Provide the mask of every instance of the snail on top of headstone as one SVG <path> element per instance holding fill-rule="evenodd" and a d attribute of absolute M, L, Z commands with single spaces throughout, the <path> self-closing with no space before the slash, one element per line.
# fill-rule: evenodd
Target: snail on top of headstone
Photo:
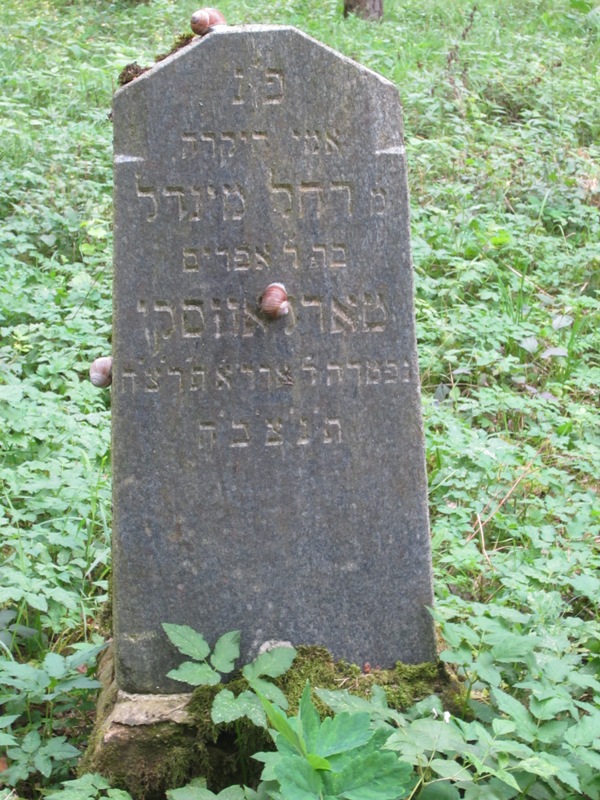
<path fill-rule="evenodd" d="M 219 10 L 211 7 L 207 7 L 198 10 L 192 15 L 190 23 L 193 32 L 201 36 L 206 35 L 210 30 L 216 26 L 227 24 L 225 18 Z"/>

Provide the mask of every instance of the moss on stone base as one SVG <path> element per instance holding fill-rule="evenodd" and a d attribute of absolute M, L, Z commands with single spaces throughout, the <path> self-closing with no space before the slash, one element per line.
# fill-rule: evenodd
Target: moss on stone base
<path fill-rule="evenodd" d="M 99 772 L 115 787 L 125 788 L 133 797 L 148 800 L 160 800 L 164 798 L 166 789 L 183 785 L 198 772 L 194 768 L 199 762 L 193 731 L 186 726 L 174 723 L 161 723 L 140 727 L 130 728 L 122 736 L 116 736 L 110 741 L 104 741 L 93 755 L 86 755 L 80 767 L 80 772 Z"/>
<path fill-rule="evenodd" d="M 295 660 L 288 672 L 274 681 L 285 694 L 290 704 L 287 715 L 295 715 L 307 680 L 312 687 L 332 690 L 343 689 L 369 699 L 373 685 L 383 686 L 390 707 L 402 712 L 416 702 L 432 694 L 438 695 L 442 700 L 444 707 L 454 713 L 460 704 L 461 685 L 447 673 L 443 664 L 426 663 L 415 665 L 398 664 L 392 669 L 373 669 L 364 673 L 355 665 L 342 661 L 335 662 L 326 648 L 316 646 L 298 646 Z M 220 685 L 196 688 L 187 709 L 194 722 L 199 740 L 209 744 L 209 757 L 204 774 L 212 791 L 217 792 L 230 785 L 238 783 L 255 785 L 263 766 L 252 760 L 252 753 L 274 749 L 269 735 L 245 718 L 230 724 L 213 724 L 210 713 L 215 695 L 224 687 Z M 226 687 L 236 696 L 249 687 L 240 673 L 236 673 Z M 313 693 L 313 701 L 322 715 L 332 713 Z"/>
<path fill-rule="evenodd" d="M 382 686 L 386 693 L 389 706 L 399 711 L 405 710 L 414 703 L 431 694 L 440 695 L 446 707 L 452 709 L 456 704 L 456 695 L 461 692 L 458 683 L 454 682 L 441 663 L 424 663 L 410 666 L 399 662 L 393 669 L 373 668 L 366 664 L 363 672 L 358 666 L 342 661 L 334 662 L 330 654 L 325 648 L 313 646 L 299 646 L 297 650 L 297 656 L 290 670 L 277 682 L 289 700 L 292 713 L 296 710 L 307 679 L 312 687 L 332 690 L 345 689 L 352 693 L 368 699 L 373 685 Z M 320 711 L 327 711 L 322 705 Z"/>
<path fill-rule="evenodd" d="M 199 687 L 190 695 L 169 696 L 127 695 L 117 692 L 112 671 L 112 657 L 109 653 L 103 661 L 99 673 L 104 686 L 98 702 L 98 717 L 89 748 L 81 764 L 80 772 L 98 772 L 110 780 L 113 786 L 127 789 L 136 800 L 160 800 L 168 788 L 175 788 L 200 775 L 206 777 L 209 789 L 215 792 L 234 784 L 257 785 L 262 766 L 250 757 L 258 751 L 272 749 L 272 743 L 268 733 L 244 718 L 232 723 L 215 725 L 210 717 L 214 697 L 224 686 Z M 334 662 L 328 651 L 321 647 L 300 646 L 290 671 L 275 681 L 291 703 L 287 714 L 294 715 L 307 679 L 313 688 L 344 689 L 368 699 L 375 684 L 384 687 L 390 708 L 402 711 L 424 697 L 435 694 L 441 698 L 445 708 L 453 712 L 460 706 L 461 688 L 459 683 L 448 674 L 442 664 L 397 665 L 392 669 L 360 668 L 345 662 Z M 236 695 L 247 689 L 247 682 L 238 671 L 226 687 Z M 331 713 L 314 695 L 314 701 L 322 714 Z"/>
<path fill-rule="evenodd" d="M 99 662 L 98 676 L 103 686 L 98 699 L 96 721 L 88 747 L 79 765 L 78 773 L 99 772 L 115 787 L 126 789 L 137 800 L 163 800 L 167 788 L 184 785 L 190 778 L 202 773 L 197 768 L 201 763 L 195 729 L 182 709 L 192 695 L 187 695 L 177 703 L 172 703 L 172 697 L 122 695 L 117 688 L 114 677 L 114 659 L 111 647 Z"/>

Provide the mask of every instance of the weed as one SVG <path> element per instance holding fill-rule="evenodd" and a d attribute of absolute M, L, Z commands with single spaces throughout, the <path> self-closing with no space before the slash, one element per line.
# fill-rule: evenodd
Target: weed
<path fill-rule="evenodd" d="M 463 679 L 465 719 L 444 721 L 442 706 L 418 707 L 409 721 L 420 752 L 410 751 L 399 730 L 395 745 L 420 776 L 412 791 L 424 798 L 599 797 L 597 744 L 589 732 L 597 722 L 599 628 L 598 607 L 600 442 L 598 438 L 600 237 L 600 137 L 598 9 L 591 0 L 479 2 L 386 2 L 384 20 L 377 26 L 353 17 L 343 20 L 340 2 L 316 0 L 224 0 L 219 6 L 230 23 L 290 23 L 390 78 L 403 98 L 411 196 L 417 320 L 425 415 L 438 626 L 447 643 L 444 657 Z M 50 675 L 56 656 L 69 659 L 72 643 L 97 640 L 97 612 L 106 603 L 110 570 L 110 398 L 85 381 L 90 360 L 110 351 L 111 285 L 111 98 L 120 71 L 133 62 L 148 64 L 186 29 L 193 6 L 183 0 L 137 3 L 124 0 L 4 0 L 0 68 L 0 365 L 0 530 L 2 537 L 0 653 L 8 682 L 2 692 L 0 742 L 12 781 L 21 769 L 20 796 L 34 797 L 65 774 L 73 759 L 68 680 Z M 67 785 L 63 794 L 124 798 L 101 782 Z M 57 680 L 65 689 L 52 700 L 46 695 Z"/>

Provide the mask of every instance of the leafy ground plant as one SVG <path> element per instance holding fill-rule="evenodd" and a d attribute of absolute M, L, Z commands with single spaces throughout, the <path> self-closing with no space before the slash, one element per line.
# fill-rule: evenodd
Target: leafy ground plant
<path fill-rule="evenodd" d="M 372 724 L 371 714 L 364 711 L 343 711 L 322 721 L 311 699 L 310 684 L 305 685 L 296 717 L 287 717 L 284 712 L 289 703 L 279 688 L 265 678 L 276 678 L 288 670 L 296 654 L 294 648 L 286 646 L 268 649 L 241 670 L 249 688 L 236 695 L 224 688 L 215 696 L 211 714 L 214 723 L 229 722 L 247 715 L 255 724 L 268 728 L 277 750 L 257 753 L 252 756 L 265 764 L 261 782 L 256 792 L 246 787 L 233 787 L 220 793 L 219 797 L 271 798 L 281 800 L 399 800 L 412 780 L 413 772 L 410 765 L 400 761 L 394 753 L 382 749 L 391 731 Z M 203 636 L 187 626 L 163 624 L 166 634 L 180 651 L 194 659 L 169 672 L 169 677 L 195 685 L 216 685 L 221 679 L 219 672 L 230 672 L 239 656 L 240 631 L 224 634 L 217 642 L 212 653 Z M 200 800 L 215 796 L 204 785 L 193 784 L 169 793 L 171 800 Z"/>
<path fill-rule="evenodd" d="M 373 729 L 369 713 L 359 712 L 343 712 L 321 720 L 311 700 L 310 687 L 308 683 L 301 698 L 298 715 L 290 719 L 259 694 L 270 725 L 275 731 L 272 735 L 277 749 L 275 753 L 260 753 L 253 757 L 266 763 L 256 797 L 268 797 L 278 800 L 286 798 L 290 800 L 332 800 L 336 798 L 348 800 L 398 800 L 412 782 L 413 772 L 411 766 L 383 748 L 388 738 L 388 732 L 381 728 Z"/>
<path fill-rule="evenodd" d="M 245 716 L 255 724 L 264 727 L 266 723 L 265 712 L 257 694 L 277 704 L 282 709 L 288 709 L 288 701 L 282 691 L 266 678 L 276 678 L 288 671 L 297 653 L 292 646 L 275 646 L 257 656 L 255 660 L 243 667 L 241 676 L 247 680 L 248 688 L 236 696 L 228 689 L 222 689 L 214 698 L 211 714 L 214 723 L 232 722 Z M 220 673 L 227 674 L 233 670 L 240 653 L 240 631 L 229 632 L 220 637 L 211 655 L 210 647 L 203 636 L 188 626 L 164 623 L 163 627 L 170 640 L 181 653 L 195 659 L 185 662 L 168 673 L 168 677 L 195 686 L 219 684 L 223 678 Z"/>
<path fill-rule="evenodd" d="M 83 646 L 70 656 L 49 652 L 39 666 L 6 658 L 0 659 L 0 702 L 7 713 L 0 717 L 0 742 L 11 764 L 1 774 L 3 784 L 14 786 L 38 773 L 43 779 L 66 774 L 80 753 L 74 745 L 68 742 L 66 735 L 56 735 L 56 731 L 68 731 L 81 720 L 81 714 L 92 710 L 91 693 L 101 685 L 87 674 L 95 657 L 106 645 Z"/>
<path fill-rule="evenodd" d="M 46 800 L 102 800 L 102 798 L 109 798 L 109 800 L 132 800 L 131 795 L 124 790 L 111 787 L 109 783 L 101 775 L 97 774 L 88 773 L 75 780 L 65 781 L 62 784 L 62 788 L 57 791 L 51 792 L 45 795 Z"/>
<path fill-rule="evenodd" d="M 419 351 L 428 460 L 437 619 L 445 660 L 464 683 L 463 722 L 424 710 L 405 719 L 424 740 L 420 758 L 396 737 L 397 753 L 421 772 L 415 796 L 469 797 L 598 798 L 596 716 L 599 707 L 600 629 L 599 615 L 600 451 L 597 398 L 600 391 L 600 166 L 600 53 L 600 11 L 591 0 L 386 1 L 384 21 L 375 25 L 342 14 L 338 0 L 223 0 L 218 6 L 230 23 L 290 23 L 396 82 L 403 100 L 409 172 Z M 0 643 L 3 658 L 40 669 L 49 653 L 68 655 L 73 642 L 96 641 L 98 612 L 106 602 L 110 569 L 110 397 L 85 380 L 90 360 L 110 351 L 111 283 L 111 97 L 118 74 L 128 62 L 151 63 L 185 28 L 195 6 L 183 0 L 136 3 L 125 0 L 2 0 L 4 34 L 0 43 L 0 530 L 2 540 Z M 2 691 L 1 734 L 17 738 L 0 745 L 0 764 L 34 761 L 18 742 L 34 730 L 47 743 L 46 718 L 56 720 L 60 697 L 44 702 L 40 718 L 6 708 L 10 698 L 24 691 L 12 685 Z M 17 794 L 38 800 L 42 787 L 61 779 L 71 759 L 51 761 L 52 774 L 30 773 Z M 436 744 L 436 730 L 464 738 L 466 770 L 457 772 L 452 740 Z M 507 769 L 520 790 L 489 772 Z M 52 732 L 75 747 L 78 737 L 57 728 Z"/>

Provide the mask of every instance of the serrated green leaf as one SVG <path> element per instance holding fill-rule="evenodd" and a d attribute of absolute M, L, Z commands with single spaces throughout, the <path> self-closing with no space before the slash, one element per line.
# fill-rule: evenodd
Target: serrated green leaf
<path fill-rule="evenodd" d="M 230 786 L 221 791 L 218 795 L 213 793 L 204 786 L 192 782 L 192 783 L 178 789 L 168 790 L 166 793 L 168 800 L 213 800 L 218 797 L 221 800 L 245 800 L 245 794 L 244 789 L 240 786 Z"/>
<path fill-rule="evenodd" d="M 101 683 L 95 679 L 80 675 L 81 676 L 66 679 L 61 681 L 56 684 L 52 693 L 48 695 L 48 699 L 70 692 L 74 689 L 96 689 L 100 687 Z"/>
<path fill-rule="evenodd" d="M 217 796 L 205 787 L 189 785 L 178 789 L 167 790 L 166 794 L 167 800 L 214 800 Z"/>
<path fill-rule="evenodd" d="M 31 592 L 24 592 L 24 598 L 31 607 L 44 612 L 48 611 L 48 606 L 47 599 L 44 595 Z"/>
<path fill-rule="evenodd" d="M 5 682 L 7 674 L 19 678 L 20 678 L 34 686 L 47 686 L 49 682 L 48 677 L 44 672 L 29 664 L 10 661 L 2 664 L 3 678 Z"/>
<path fill-rule="evenodd" d="M 92 646 L 88 645 L 66 657 L 65 661 L 68 669 L 70 671 L 84 664 L 91 663 L 99 653 L 105 650 L 109 645 L 108 641 L 97 645 Z"/>
<path fill-rule="evenodd" d="M 349 751 L 359 747 L 369 741 L 373 735 L 369 714 L 364 712 L 350 714 L 346 712 L 342 712 L 333 717 L 326 717 L 321 724 L 311 749 L 319 755 L 325 757 Z"/>
<path fill-rule="evenodd" d="M 509 716 L 516 724 L 516 729 L 518 736 L 528 742 L 534 741 L 537 730 L 537 724 L 529 712 L 520 701 L 495 686 L 491 691 L 493 697 L 499 709 Z"/>
<path fill-rule="evenodd" d="M 321 722 L 320 717 L 312 701 L 310 684 L 307 680 L 299 705 L 298 717 L 300 729 L 308 750 L 310 752 L 316 751 L 316 744 Z"/>
<path fill-rule="evenodd" d="M 79 778 L 62 782 L 62 786 L 69 790 L 74 789 L 84 789 L 89 792 L 90 789 L 106 789 L 110 788 L 110 784 L 103 776 L 98 773 L 86 773 Z"/>
<path fill-rule="evenodd" d="M 544 758 L 538 755 L 534 755 L 529 758 L 524 760 L 519 763 L 519 769 L 541 776 L 548 776 L 555 775 L 557 771 L 556 765 L 552 765 Z"/>
<path fill-rule="evenodd" d="M 254 691 L 260 693 L 283 710 L 287 710 L 289 704 L 282 690 L 274 684 L 260 678 L 255 678 L 252 682 L 251 686 Z"/>
<path fill-rule="evenodd" d="M 420 791 L 418 796 L 419 800 L 460 800 L 461 795 L 456 787 L 449 783 L 445 782 L 435 782 L 427 785 Z"/>
<path fill-rule="evenodd" d="M 210 647 L 202 635 L 188 626 L 169 623 L 163 623 L 162 626 L 173 645 L 182 653 L 193 658 L 198 661 L 202 661 L 206 659 L 210 652 Z"/>
<path fill-rule="evenodd" d="M 434 758 L 427 764 L 436 774 L 445 779 L 450 780 L 457 781 L 467 777 L 469 773 L 467 767 L 463 766 L 451 759 L 447 760 L 446 759 Z"/>
<path fill-rule="evenodd" d="M 285 673 L 290 667 L 296 655 L 296 650 L 292 647 L 276 647 L 260 655 L 252 662 L 244 667 L 242 671 L 245 678 L 251 683 L 256 677 L 265 676 L 275 678 Z"/>
<path fill-rule="evenodd" d="M 301 737 L 291 726 L 287 718 L 277 707 L 273 705 L 263 695 L 257 694 L 266 714 L 269 722 L 272 726 L 289 744 L 293 749 L 302 754 L 306 753 L 305 743 Z"/>
<path fill-rule="evenodd" d="M 241 632 L 238 630 L 227 633 L 220 637 L 216 643 L 212 654 L 210 660 L 213 667 L 220 672 L 226 674 L 232 671 L 235 665 L 235 661 L 239 658 L 240 652 L 240 648 Z"/>
<path fill-rule="evenodd" d="M 581 791 L 579 780 L 570 761 L 566 758 L 548 753 L 537 754 L 520 762 L 518 766 L 520 769 L 542 777 L 554 776 L 577 792 Z"/>
<path fill-rule="evenodd" d="M 335 713 L 339 713 L 343 711 L 352 712 L 360 711 L 363 712 L 369 712 L 372 706 L 370 702 L 364 698 L 352 694 L 347 690 L 328 690 L 319 688 L 315 688 L 315 694 Z"/>
<path fill-rule="evenodd" d="M 501 682 L 501 672 L 495 667 L 492 652 L 486 651 L 479 655 L 475 663 L 475 668 L 480 678 L 486 682 L 493 686 L 498 686 Z"/>
<path fill-rule="evenodd" d="M 17 405 L 21 402 L 23 395 L 23 388 L 19 385 L 2 385 L 0 388 L 0 401 L 4 401 L 9 403 L 12 405 Z"/>
<path fill-rule="evenodd" d="M 566 698 L 562 697 L 552 697 L 545 699 L 539 700 L 534 696 L 530 698 L 529 709 L 532 715 L 539 721 L 545 721 L 554 719 L 564 712 L 574 709 L 574 705 L 570 697 Z"/>
<path fill-rule="evenodd" d="M 178 667 L 168 672 L 166 677 L 194 686 L 208 685 L 206 686 L 217 685 L 220 681 L 220 675 L 216 672 L 206 663 L 190 662 L 184 662 Z"/>
<path fill-rule="evenodd" d="M 98 773 L 92 772 L 84 775 L 71 781 L 63 781 L 61 790 L 45 795 L 45 800 L 91 800 L 97 796 L 99 790 L 106 789 L 110 789 L 110 783 Z M 122 800 L 131 800 L 131 796 L 126 791 L 127 797 Z"/>
<path fill-rule="evenodd" d="M 331 766 L 330 762 L 326 759 L 318 755 L 309 752 L 306 757 L 307 761 L 314 769 L 318 770 L 331 771 Z"/>
<path fill-rule="evenodd" d="M 514 791 L 504 784 L 492 778 L 489 782 L 487 781 L 479 783 L 470 783 L 465 787 L 464 800 L 511 800 L 515 796 Z"/>
<path fill-rule="evenodd" d="M 564 740 L 573 747 L 580 747 L 578 746 L 590 747 L 596 739 L 600 739 L 600 710 L 596 713 L 584 716 L 575 724 L 570 726 L 564 735 Z"/>
<path fill-rule="evenodd" d="M 108 788 L 107 795 L 110 800 L 132 800 L 131 795 L 126 791 L 121 789 L 113 788 Z"/>
<path fill-rule="evenodd" d="M 596 745 L 594 750 L 582 747 L 575 748 L 573 752 L 576 757 L 586 764 L 594 769 L 596 774 L 600 777 L 600 742 Z"/>
<path fill-rule="evenodd" d="M 372 691 L 372 699 L 368 700 L 350 693 L 346 690 L 326 690 L 318 688 L 313 689 L 315 693 L 333 712 L 338 713 L 343 711 L 354 712 L 368 712 L 372 719 L 392 721 L 399 725 L 405 724 L 406 720 L 404 716 L 393 709 L 387 708 L 387 696 L 383 687 L 374 685 Z M 383 691 L 383 697 L 378 693 Z"/>
<path fill-rule="evenodd" d="M 41 749 L 35 753 L 33 760 L 33 764 L 36 770 L 46 777 L 50 776 L 52 772 L 52 759 Z"/>
<path fill-rule="evenodd" d="M 516 724 L 512 720 L 508 720 L 500 718 L 497 718 L 492 721 L 492 727 L 493 731 L 497 736 L 501 736 L 512 733 L 516 728 Z"/>
<path fill-rule="evenodd" d="M 496 778 L 518 792 L 521 792 L 521 788 L 514 777 L 511 773 L 504 769 L 498 769 L 493 772 Z"/>
<path fill-rule="evenodd" d="M 57 653 L 48 652 L 45 657 L 43 663 L 44 670 L 53 678 L 61 678 L 67 673 L 68 669 L 66 663 L 66 659 Z"/>
<path fill-rule="evenodd" d="M 403 752 L 407 744 L 412 748 L 416 748 L 421 752 L 442 752 L 447 754 L 460 753 L 464 747 L 464 739 L 459 730 L 452 724 L 448 724 L 436 719 L 418 719 L 392 734 L 385 745 L 385 749 L 396 750 Z"/>
<path fill-rule="evenodd" d="M 537 735 L 537 740 L 546 744 L 558 743 L 562 741 L 566 730 L 569 726 L 570 723 L 566 720 L 553 720 L 543 724 L 538 728 Z"/>
<path fill-rule="evenodd" d="M 240 718 L 245 715 L 241 708 L 243 701 L 239 701 L 239 698 L 235 696 L 231 690 L 223 689 L 215 696 L 211 710 L 211 719 L 215 724 L 228 723 Z"/>
<path fill-rule="evenodd" d="M 236 697 L 229 689 L 223 689 L 214 699 L 211 711 L 211 718 L 215 724 L 228 723 L 246 716 L 256 725 L 262 727 L 266 727 L 266 717 L 262 706 L 257 696 L 252 691 L 245 691 Z"/>
<path fill-rule="evenodd" d="M 244 787 L 238 785 L 234 785 L 224 788 L 217 796 L 218 800 L 245 800 L 246 796 Z"/>
<path fill-rule="evenodd" d="M 261 774 L 261 781 L 272 781 L 276 780 L 274 769 L 275 765 L 283 758 L 280 752 L 270 752 L 263 752 L 255 753 L 252 758 L 264 764 Z"/>
<path fill-rule="evenodd" d="M 526 636 L 508 633 L 503 627 L 496 635 L 485 637 L 490 643 L 497 640 L 491 650 L 491 654 L 494 661 L 502 663 L 507 662 L 518 662 L 522 661 L 534 651 L 537 641 L 533 635 Z"/>
<path fill-rule="evenodd" d="M 366 754 L 358 754 L 338 773 L 325 773 L 331 782 L 333 793 L 346 800 L 395 800 L 404 794 L 404 789 L 408 784 L 412 775 L 412 766 L 398 760 L 394 753 L 378 751 Z"/>
<path fill-rule="evenodd" d="M 274 768 L 275 774 L 280 784 L 283 797 L 287 800 L 320 800 L 323 785 L 321 777 L 318 771 L 313 768 L 302 756 L 287 755 Z"/>
<path fill-rule="evenodd" d="M 44 746 L 44 749 L 47 754 L 58 760 L 65 760 L 80 756 L 80 753 L 76 747 L 68 743 L 65 736 L 51 738 Z"/>
<path fill-rule="evenodd" d="M 9 727 L 17 718 L 18 720 L 19 715 L 4 715 L 0 717 L 0 728 Z"/>
<path fill-rule="evenodd" d="M 32 753 L 36 751 L 41 745 L 41 738 L 39 732 L 36 730 L 32 730 L 24 736 L 20 743 L 20 746 L 23 751 L 27 753 Z"/>

